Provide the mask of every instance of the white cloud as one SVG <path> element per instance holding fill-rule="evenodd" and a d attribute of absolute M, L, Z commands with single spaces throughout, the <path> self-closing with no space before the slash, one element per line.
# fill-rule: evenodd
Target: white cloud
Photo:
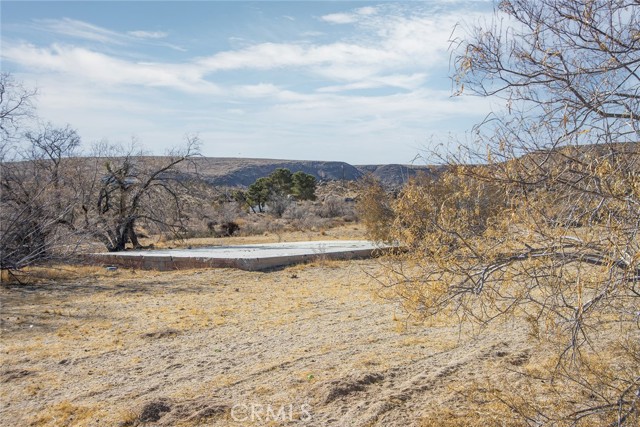
<path fill-rule="evenodd" d="M 304 51 L 303 47 L 291 44 L 268 43 L 264 43 L 237 50 L 227 51 L 218 53 L 210 57 L 202 59 L 198 61 L 199 65 L 212 72 L 224 70 L 230 70 L 247 68 L 256 69 L 267 69 L 285 66 L 293 66 L 303 64 L 301 58 Z"/>
<path fill-rule="evenodd" d="M 160 31 L 151 31 L 138 30 L 134 31 L 130 31 L 126 33 L 136 38 L 149 39 L 160 39 L 168 37 L 168 33 Z"/>
<path fill-rule="evenodd" d="M 409 13 L 392 5 L 388 11 L 381 12 L 376 8 L 366 7 L 358 9 L 354 13 L 326 15 L 322 18 L 329 22 L 356 22 L 360 32 L 346 40 L 323 44 L 307 42 L 301 43 L 260 43 L 233 50 L 221 52 L 198 60 L 198 64 L 210 72 L 248 69 L 263 70 L 270 70 L 295 67 L 304 68 L 311 74 L 318 75 L 334 81 L 366 81 L 373 77 L 379 77 L 405 69 L 424 70 L 436 67 L 444 67 L 448 62 L 449 37 L 453 28 L 459 19 L 459 15 L 439 13 L 435 16 L 431 13 Z"/>
<path fill-rule="evenodd" d="M 324 36 L 326 33 L 318 31 L 306 31 L 300 34 L 303 37 L 315 37 Z"/>
<path fill-rule="evenodd" d="M 238 50 L 221 52 L 210 57 L 198 60 L 197 64 L 210 74 L 219 71 L 240 70 L 244 69 L 267 70 L 296 67 L 304 67 L 311 73 L 338 80 L 351 80 L 365 77 L 382 69 L 389 63 L 399 59 L 394 52 L 381 49 L 353 44 L 337 43 L 322 45 L 305 45 L 274 43 L 263 43 Z"/>
<path fill-rule="evenodd" d="M 489 111 L 487 100 L 479 98 L 451 99 L 448 91 L 420 90 L 388 96 L 348 96 L 326 93 L 307 94 L 282 92 L 270 98 L 273 103 L 256 111 L 247 112 L 240 121 L 216 122 L 216 126 L 203 128 L 201 134 L 205 140 L 224 141 L 248 156 L 255 156 L 283 158 L 318 158 L 347 160 L 353 163 L 374 162 L 408 162 L 415 156 L 428 138 L 433 135 L 446 135 L 447 129 L 441 124 L 453 121 L 458 125 L 473 118 L 479 119 Z M 310 147 L 308 141 L 322 141 L 320 150 Z M 251 141 L 270 141 L 265 147 Z M 224 145 L 219 148 L 231 150 Z"/>
<path fill-rule="evenodd" d="M 398 49 L 392 49 L 382 46 L 371 46 L 349 43 L 337 42 L 328 44 L 301 44 L 265 43 L 250 46 L 243 49 L 221 52 L 210 57 L 198 59 L 197 64 L 209 73 L 214 73 L 218 71 L 240 70 L 244 69 L 267 70 L 286 68 L 306 68 L 309 73 L 322 76 L 337 81 L 351 81 L 364 79 L 388 69 L 400 68 L 410 62 L 415 62 L 414 58 L 398 54 Z"/>
<path fill-rule="evenodd" d="M 201 72 L 195 67 L 189 64 L 178 65 L 172 64 L 128 61 L 79 47 L 55 44 L 48 48 L 40 48 L 29 44 L 9 45 L 5 44 L 2 54 L 3 59 L 17 63 L 24 67 L 45 71 L 58 73 L 68 76 L 75 76 L 80 80 L 97 82 L 102 84 L 117 85 L 121 84 L 154 87 L 168 87 L 190 92 L 202 92 L 215 93 L 219 92 L 218 86 L 202 80 Z"/>
<path fill-rule="evenodd" d="M 318 92 L 331 93 L 362 89 L 371 89 L 385 87 L 394 87 L 409 90 L 417 89 L 424 83 L 427 77 L 426 73 L 416 73 L 409 75 L 390 75 L 378 77 L 374 77 L 369 79 L 343 85 L 326 86 L 318 89 Z"/>
<path fill-rule="evenodd" d="M 357 21 L 356 15 L 347 13 L 335 13 L 331 14 L 327 14 L 319 18 L 326 22 L 334 24 L 348 24 L 353 23 Z"/>
<path fill-rule="evenodd" d="M 367 6 L 368 7 L 363 7 L 356 10 L 356 13 L 360 15 L 373 15 L 377 13 L 378 11 L 379 10 L 375 7 Z"/>
<path fill-rule="evenodd" d="M 324 158 L 352 161 L 374 152 L 380 153 L 381 159 L 389 160 L 387 143 L 393 143 L 394 162 L 402 156 L 408 160 L 416 154 L 415 146 L 432 132 L 444 132 L 446 123 L 455 128 L 465 121 L 484 116 L 489 110 L 487 101 L 477 98 L 452 99 L 446 82 L 444 90 L 428 89 L 436 77 L 446 81 L 450 30 L 461 17 L 459 10 L 455 13 L 434 12 L 425 7 L 384 4 L 321 17 L 326 24 L 353 24 L 344 37 L 322 43 L 336 28 L 325 32 L 309 32 L 299 37 L 326 36 L 320 39 L 292 39 L 278 43 L 257 43 L 244 39 L 229 39 L 232 49 L 174 62 L 132 60 L 134 53 L 124 48 L 115 53 L 103 44 L 168 46 L 163 39 L 167 33 L 138 30 L 120 33 L 75 20 L 46 21 L 48 30 L 94 42 L 91 48 L 68 44 L 35 45 L 3 40 L 2 61 L 18 65 L 30 78 L 24 82 L 41 88 L 39 111 L 47 119 L 72 121 L 87 139 L 124 138 L 134 133 L 159 151 L 180 140 L 185 131 L 200 132 L 205 140 L 217 142 L 205 149 L 205 154 L 283 157 L 307 157 L 309 142 L 328 141 L 320 152 Z M 400 149 L 401 140 L 415 145 Z M 467 13 L 466 19 L 476 19 Z"/>
<path fill-rule="evenodd" d="M 39 29 L 42 29 L 56 33 L 76 38 L 104 43 L 121 44 L 125 41 L 123 35 L 117 32 L 100 27 L 86 22 L 68 18 L 61 19 L 44 19 L 35 21 Z"/>
<path fill-rule="evenodd" d="M 334 13 L 321 16 L 320 19 L 325 22 L 333 24 L 350 24 L 355 23 L 359 21 L 364 17 L 377 14 L 379 8 L 368 6 L 356 9 L 353 13 Z"/>
<path fill-rule="evenodd" d="M 268 83 L 262 83 L 254 85 L 243 85 L 232 88 L 234 94 L 244 97 L 252 98 L 267 97 L 271 97 L 277 95 L 281 90 L 275 85 Z"/>
<path fill-rule="evenodd" d="M 61 19 L 42 19 L 34 21 L 37 29 L 51 32 L 82 40 L 99 42 L 106 44 L 125 45 L 133 43 L 148 43 L 157 44 L 158 40 L 166 38 L 168 33 L 161 31 L 154 31 L 136 30 L 125 32 L 119 32 L 111 30 L 86 22 L 69 18 L 63 18 Z M 185 49 L 175 45 L 164 43 L 159 45 L 182 51 Z"/>
<path fill-rule="evenodd" d="M 162 91 L 150 91 L 140 87 L 125 88 L 116 86 L 108 89 L 90 82 L 79 82 L 71 76 L 62 78 L 51 75 L 41 81 L 39 112 L 42 116 L 61 124 L 71 121 L 87 143 L 106 137 L 113 141 L 125 141 L 135 133 L 144 147 L 158 153 L 179 142 L 186 131 L 199 132 L 204 142 L 204 154 L 214 156 L 245 156 L 345 160 L 353 163 L 400 161 L 407 162 L 417 154 L 418 147 L 433 133 L 443 133 L 442 122 L 454 120 L 458 122 L 481 117 L 488 112 L 487 100 L 472 97 L 451 99 L 448 91 L 417 89 L 389 96 L 349 96 L 339 93 L 303 93 L 290 91 L 269 83 L 235 86 L 216 98 L 215 104 L 206 101 L 206 97 L 192 97 L 186 102 Z M 309 146 L 314 141 L 324 141 L 320 152 Z M 29 81 L 39 78 L 37 74 L 29 77 Z M 393 145 L 393 154 L 388 153 Z"/>
<path fill-rule="evenodd" d="M 306 42 L 294 43 L 259 43 L 176 64 L 168 63 L 142 63 L 120 58 L 93 50 L 66 45 L 53 45 L 47 48 L 41 48 L 30 45 L 20 46 L 5 45 L 2 58 L 25 66 L 62 73 L 72 73 L 90 80 L 112 84 L 132 84 L 171 87 L 189 92 L 200 91 L 215 92 L 220 89 L 211 82 L 216 80 L 216 73 L 223 71 L 297 69 L 301 72 L 326 79 L 330 82 L 346 83 L 344 86 L 327 84 L 323 91 L 336 91 L 387 86 L 412 89 L 416 82 L 402 82 L 393 76 L 422 73 L 434 67 L 441 67 L 448 62 L 448 35 L 458 19 L 457 15 L 440 13 L 436 16 L 410 9 L 406 10 L 392 5 L 380 12 L 379 7 L 362 7 L 350 13 L 328 15 L 340 20 L 339 15 L 358 17 L 359 32 L 347 40 L 323 44 Z M 77 20 L 46 20 L 49 29 L 102 42 L 119 43 L 126 37 L 140 39 L 162 38 L 166 33 L 137 30 L 124 35 Z"/>

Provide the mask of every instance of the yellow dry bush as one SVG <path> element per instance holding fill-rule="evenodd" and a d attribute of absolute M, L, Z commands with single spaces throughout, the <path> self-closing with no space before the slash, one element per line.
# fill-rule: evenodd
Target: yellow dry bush
<path fill-rule="evenodd" d="M 368 175 L 359 183 L 360 193 L 356 206 L 356 210 L 359 220 L 365 225 L 367 238 L 374 241 L 383 242 L 390 242 L 394 239 L 391 233 L 391 225 L 393 221 L 392 197 L 375 177 Z"/>
<path fill-rule="evenodd" d="M 533 155 L 490 166 L 454 166 L 437 179 L 413 180 L 401 191 L 394 203 L 390 236 L 408 247 L 407 253 L 386 260 L 385 294 L 396 298 L 411 317 L 430 323 L 445 320 L 473 323 L 483 328 L 495 321 L 519 322 L 528 326 L 532 342 L 544 346 L 545 362 L 519 371 L 528 381 L 528 392 L 501 383 L 494 385 L 496 398 L 523 420 L 536 425 L 633 425 L 632 420 L 637 420 L 640 395 L 640 255 L 640 200 L 637 195 L 640 154 L 637 145 L 603 148 L 568 148 L 546 156 L 543 163 Z"/>
<path fill-rule="evenodd" d="M 482 181 L 468 174 L 464 167 L 443 173 L 439 178 L 421 178 L 410 181 L 400 194 L 393 208 L 396 214 L 393 229 L 397 239 L 414 248 L 421 247 L 434 252 L 460 244 L 461 240 L 473 238 L 485 232 L 490 225 L 505 209 L 506 195 L 503 188 L 492 183 Z"/>

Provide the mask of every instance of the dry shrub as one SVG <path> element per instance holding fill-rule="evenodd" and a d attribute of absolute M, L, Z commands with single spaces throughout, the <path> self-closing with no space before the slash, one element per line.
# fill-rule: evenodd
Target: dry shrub
<path fill-rule="evenodd" d="M 320 207 L 316 211 L 317 215 L 323 218 L 335 218 L 343 216 L 346 212 L 347 207 L 344 198 L 332 196 L 326 198 Z"/>
<path fill-rule="evenodd" d="M 310 215 L 311 210 L 313 205 L 308 202 L 298 202 L 296 203 L 292 203 L 283 214 L 283 218 L 293 220 L 302 220 Z"/>
<path fill-rule="evenodd" d="M 263 214 L 253 214 L 247 216 L 243 221 L 239 222 L 240 229 L 238 235 L 242 236 L 246 236 L 261 235 L 268 231 L 269 223 L 274 220 L 270 218 Z"/>
<path fill-rule="evenodd" d="M 450 247 L 459 243 L 460 238 L 470 238 L 481 235 L 495 218 L 501 214 L 506 206 L 506 196 L 504 188 L 497 185 L 479 180 L 468 174 L 464 167 L 444 173 L 440 178 L 424 177 L 412 180 L 403 189 L 393 206 L 395 214 L 391 235 L 414 248 L 423 248 L 431 252 L 439 250 L 444 247 Z M 455 234 L 448 231 L 455 230 Z"/>
<path fill-rule="evenodd" d="M 46 282 L 50 282 L 76 280 L 80 278 L 93 277 L 101 275 L 108 274 L 104 267 L 98 266 L 82 265 L 79 263 L 75 265 L 69 264 L 54 264 L 52 263 L 48 265 L 32 266 L 17 270 L 12 271 L 6 270 L 2 270 L 2 278 L 0 282 L 4 284 L 34 284 Z"/>
<path fill-rule="evenodd" d="M 633 387 L 623 376 L 634 373 L 618 369 L 621 363 L 630 367 L 625 360 L 625 354 L 614 348 L 610 349 L 600 348 L 598 352 L 583 353 L 570 364 L 564 364 L 558 356 L 567 347 L 560 345 L 543 346 L 537 352 L 537 358 L 517 369 L 508 369 L 519 374 L 516 381 L 497 381 L 483 383 L 482 387 L 485 391 L 486 400 L 494 402 L 501 407 L 499 413 L 512 413 L 521 425 L 551 425 L 560 427 L 579 426 L 589 427 L 596 426 L 636 425 L 640 419 L 637 409 L 629 411 L 629 403 L 633 401 Z M 611 399 L 604 405 L 603 399 Z"/>
<path fill-rule="evenodd" d="M 638 237 L 640 214 L 640 178 L 638 164 L 640 157 L 637 144 L 560 150 L 537 158 L 530 156 L 484 167 L 453 167 L 437 181 L 414 181 L 407 186 L 392 205 L 394 212 L 389 234 L 407 245 L 409 253 L 388 260 L 385 286 L 414 318 L 432 321 L 436 319 L 457 319 L 484 327 L 500 319 L 512 319 L 528 324 L 530 334 L 546 351 L 537 368 L 510 367 L 527 379 L 526 389 L 510 387 L 507 381 L 494 384 L 495 396 L 517 414 L 525 425 L 632 425 L 637 420 L 640 394 L 640 327 L 638 312 L 640 273 L 640 244 Z"/>
<path fill-rule="evenodd" d="M 389 242 L 393 240 L 392 229 L 392 225 L 395 216 L 393 206 L 393 198 L 383 187 L 381 183 L 373 176 L 369 175 L 364 178 L 359 182 L 360 194 L 356 206 L 356 212 L 358 217 L 367 229 L 367 237 L 371 240 L 381 242 Z"/>

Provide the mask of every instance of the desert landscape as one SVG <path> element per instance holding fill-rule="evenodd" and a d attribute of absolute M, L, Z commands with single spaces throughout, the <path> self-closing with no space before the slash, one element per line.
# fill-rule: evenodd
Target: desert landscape
<path fill-rule="evenodd" d="M 63 427 L 247 426 L 426 427 L 637 427 L 640 423 L 640 31 L 640 0 L 434 0 L 430 1 L 348 2 L 199 1 L 195 2 L 1 2 L 0 145 L 0 426 Z"/>
<path fill-rule="evenodd" d="M 380 259 L 348 261 L 321 261 L 264 273 L 219 269 L 154 272 L 119 269 L 113 273 L 97 267 L 62 268 L 56 278 L 31 285 L 2 286 L 0 293 L 2 304 L 2 425 L 64 426 L 143 425 L 181 426 L 272 425 L 342 426 L 395 425 L 480 425 L 488 419 L 473 421 L 477 416 L 490 412 L 492 401 L 486 401 L 492 382 L 536 356 L 536 347 L 528 340 L 524 328 L 515 321 L 483 333 L 481 337 L 455 323 L 427 327 L 408 318 L 395 303 L 386 299 L 377 279 L 381 272 Z M 359 230 L 354 227 L 325 231 L 323 238 L 358 235 Z M 510 419 L 495 419 L 495 425 L 519 425 Z"/>

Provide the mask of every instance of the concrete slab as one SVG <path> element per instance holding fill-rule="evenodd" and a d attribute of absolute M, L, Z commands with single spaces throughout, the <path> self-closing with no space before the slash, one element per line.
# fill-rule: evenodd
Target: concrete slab
<path fill-rule="evenodd" d="M 317 241 L 225 246 L 208 247 L 191 249 L 151 250 L 141 250 L 112 253 L 91 254 L 90 259 L 94 262 L 133 268 L 155 270 L 171 270 L 197 268 L 237 268 L 245 270 L 262 270 L 280 267 L 321 258 L 330 259 L 345 259 L 366 258 L 390 250 L 393 246 L 381 245 L 366 241 L 352 240 L 350 241 Z"/>

